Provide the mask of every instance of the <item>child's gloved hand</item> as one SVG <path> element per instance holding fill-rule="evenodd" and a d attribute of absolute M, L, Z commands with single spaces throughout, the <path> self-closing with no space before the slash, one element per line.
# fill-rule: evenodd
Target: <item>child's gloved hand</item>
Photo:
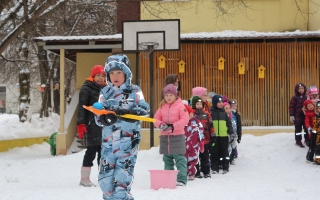
<path fill-rule="evenodd" d="M 308 127 L 308 132 L 311 133 L 312 132 L 312 128 L 310 127 Z"/>
<path fill-rule="evenodd" d="M 159 127 L 159 129 L 161 129 L 163 131 L 167 129 L 168 129 L 168 125 L 164 123 L 161 123 Z"/>
<path fill-rule="evenodd" d="M 165 130 L 171 133 L 174 131 L 174 127 L 173 124 L 167 124 L 168 128 Z"/>
<path fill-rule="evenodd" d="M 203 153 L 204 151 L 204 141 L 202 141 L 204 140 L 200 141 L 199 148 L 200 146 L 200 152 Z"/>
<path fill-rule="evenodd" d="M 216 138 L 216 136 L 212 136 L 210 139 L 210 144 L 212 147 L 215 146 Z"/>
<path fill-rule="evenodd" d="M 292 124 L 293 123 L 294 125 L 294 120 L 295 120 L 294 116 L 290 116 L 290 120 Z"/>
<path fill-rule="evenodd" d="M 85 124 L 79 124 L 80 125 L 77 125 L 78 132 L 78 136 L 81 140 L 82 138 L 83 140 L 84 134 L 88 132 L 86 128 Z"/>

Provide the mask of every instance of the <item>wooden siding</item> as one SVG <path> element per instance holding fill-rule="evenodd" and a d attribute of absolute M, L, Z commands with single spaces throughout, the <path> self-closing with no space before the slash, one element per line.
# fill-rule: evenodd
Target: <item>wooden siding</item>
<path fill-rule="evenodd" d="M 312 85 L 319 87 L 320 42 L 277 42 L 255 43 L 182 43 L 180 51 L 154 51 L 154 102 L 149 101 L 150 82 L 149 71 L 149 58 L 140 53 L 140 85 L 146 99 L 149 103 L 154 103 L 154 113 L 158 107 L 160 100 L 165 78 L 168 74 L 175 73 L 179 75 L 182 85 L 182 90 L 178 95 L 183 99 L 189 99 L 192 93 L 192 88 L 198 86 L 206 87 L 208 92 L 212 91 L 238 100 L 238 108 L 242 117 L 242 122 L 244 126 L 283 126 L 290 125 L 288 110 L 290 99 L 294 94 L 294 87 L 297 82 L 301 82 L 306 84 L 307 88 Z M 162 69 L 158 68 L 158 58 L 161 54 L 167 59 L 166 64 L 166 68 Z M 262 65 L 265 67 L 265 79 L 258 79 L 258 67 Z M 239 61 L 245 63 L 245 75 L 238 75 L 238 65 Z M 186 64 L 185 73 L 179 73 L 178 68 L 178 63 L 182 59 Z M 225 66 L 224 70 L 218 70 L 218 58 L 222 56 L 225 60 Z M 149 127 L 147 123 L 144 123 L 144 127 Z"/>

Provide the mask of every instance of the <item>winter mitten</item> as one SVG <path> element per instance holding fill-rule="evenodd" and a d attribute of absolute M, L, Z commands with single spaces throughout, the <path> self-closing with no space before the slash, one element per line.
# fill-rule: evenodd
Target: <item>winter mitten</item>
<path fill-rule="evenodd" d="M 242 141 L 239 139 L 236 141 L 239 143 Z"/>
<path fill-rule="evenodd" d="M 168 127 L 166 131 L 170 132 L 171 134 L 174 130 L 174 128 L 173 124 L 167 124 Z"/>
<path fill-rule="evenodd" d="M 163 123 L 162 122 L 159 126 L 159 130 L 160 129 L 163 131 L 167 129 L 168 129 L 168 128 L 167 124 Z"/>
<path fill-rule="evenodd" d="M 201 143 L 199 144 L 200 148 L 200 152 L 203 153 L 204 151 L 204 141 L 203 140 L 199 142 Z"/>
<path fill-rule="evenodd" d="M 127 109 L 117 109 L 114 111 L 116 114 L 117 115 L 122 115 L 129 114 L 129 110 Z"/>
<path fill-rule="evenodd" d="M 131 143 L 132 141 L 131 146 L 132 149 L 136 147 L 134 146 L 137 146 L 140 142 L 140 133 L 141 132 L 137 131 L 134 130 L 132 135 L 131 138 Z"/>
<path fill-rule="evenodd" d="M 294 120 L 295 120 L 294 116 L 290 116 L 290 120 L 292 124 L 294 124 Z"/>
<path fill-rule="evenodd" d="M 105 126 L 109 126 L 117 122 L 118 119 L 116 115 L 112 114 L 103 114 L 105 115 L 101 115 L 100 118 L 101 123 Z"/>
<path fill-rule="evenodd" d="M 84 133 L 87 133 L 87 130 L 85 124 L 79 124 L 77 127 L 78 131 L 78 135 L 80 139 L 83 139 L 84 135 Z"/>
<path fill-rule="evenodd" d="M 308 129 L 308 133 L 311 133 L 312 132 L 312 128 L 310 127 L 308 127 L 307 131 Z"/>

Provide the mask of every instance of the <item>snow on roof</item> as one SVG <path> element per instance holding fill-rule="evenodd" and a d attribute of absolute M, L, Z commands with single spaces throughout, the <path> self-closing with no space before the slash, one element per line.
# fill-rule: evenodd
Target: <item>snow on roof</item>
<path fill-rule="evenodd" d="M 229 30 L 218 32 L 210 32 L 188 33 L 184 33 L 180 35 L 181 39 L 202 39 L 209 38 L 213 39 L 218 38 L 216 39 L 223 38 L 276 38 L 281 37 L 286 38 L 291 37 L 320 37 L 320 30 L 316 31 L 302 31 L 298 30 L 291 32 L 267 32 L 247 31 L 243 31 L 239 30 L 235 31 Z M 114 35 L 89 36 L 57 36 L 39 37 L 35 37 L 35 40 L 48 41 L 55 41 L 62 40 L 66 41 L 73 40 L 122 40 L 122 34 L 116 34 Z"/>

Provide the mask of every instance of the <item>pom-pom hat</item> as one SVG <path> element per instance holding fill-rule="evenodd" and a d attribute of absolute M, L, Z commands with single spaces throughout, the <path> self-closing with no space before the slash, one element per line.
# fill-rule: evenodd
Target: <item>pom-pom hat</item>
<path fill-rule="evenodd" d="M 184 105 L 189 114 L 192 113 L 194 113 L 194 111 L 190 106 L 186 105 Z"/>

